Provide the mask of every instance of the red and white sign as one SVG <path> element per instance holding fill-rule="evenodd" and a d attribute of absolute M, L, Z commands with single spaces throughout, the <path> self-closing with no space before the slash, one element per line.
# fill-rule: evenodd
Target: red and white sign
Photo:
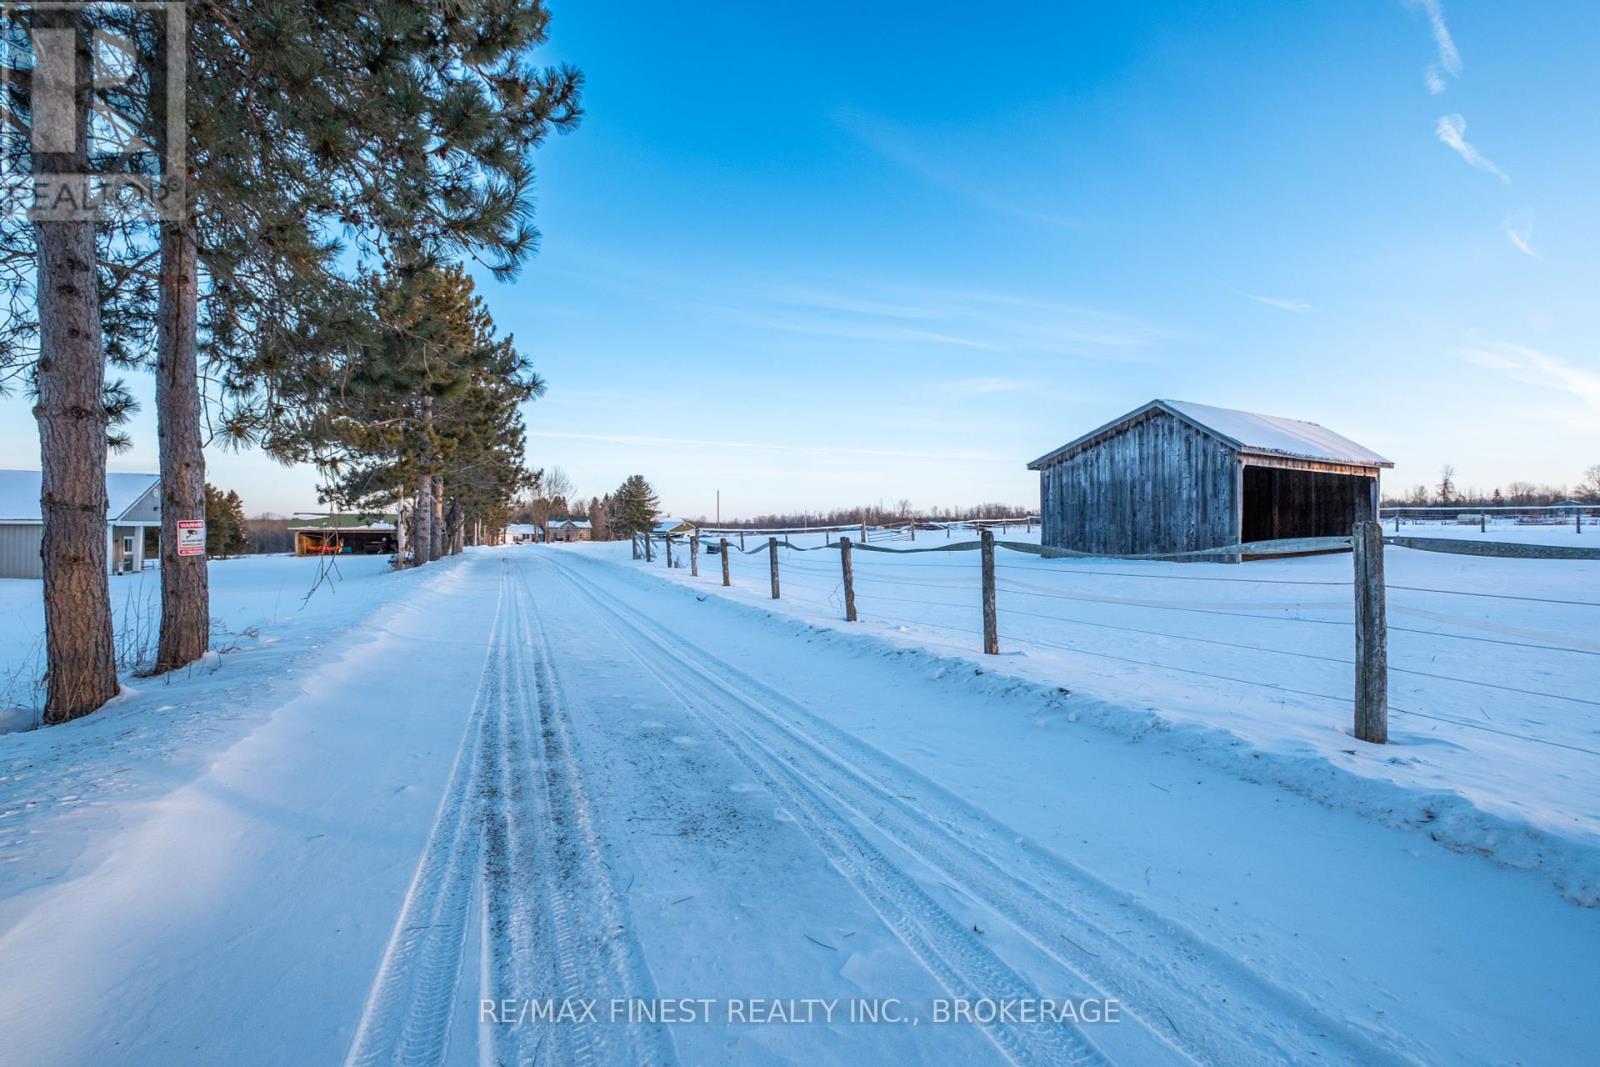
<path fill-rule="evenodd" d="M 204 556 L 206 536 L 205 529 L 205 520 L 178 520 L 177 525 L 177 555 L 181 557 L 186 556 Z"/>

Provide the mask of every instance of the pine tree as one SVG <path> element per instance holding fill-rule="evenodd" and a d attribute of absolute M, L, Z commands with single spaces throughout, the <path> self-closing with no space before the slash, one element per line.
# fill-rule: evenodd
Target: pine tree
<path fill-rule="evenodd" d="M 90 111 L 93 94 L 93 11 L 86 6 L 7 6 L 0 14 L 7 66 L 0 90 L 4 95 L 3 150 L 8 162 L 25 161 L 12 173 L 32 173 L 35 202 L 26 227 L 7 228 L 8 256 L 20 249 L 20 263 L 37 267 L 31 289 L 38 317 L 4 329 L 7 360 L 16 359 L 18 345 L 37 344 L 37 358 L 29 367 L 41 444 L 45 642 L 48 667 L 44 722 L 58 724 L 94 710 L 117 692 L 107 574 L 105 467 L 109 418 L 105 406 L 105 364 L 100 313 L 99 254 L 95 221 L 80 206 L 87 199 L 82 176 L 91 172 Z M 70 91 L 69 130 L 46 130 L 36 142 L 32 137 L 34 78 L 62 83 Z M 17 51 L 32 51 L 30 65 L 10 65 Z"/>
<path fill-rule="evenodd" d="M 236 491 L 222 492 L 207 482 L 204 486 L 206 533 L 206 556 L 216 558 L 225 558 L 248 552 L 248 524 L 244 514 L 242 501 Z"/>
<path fill-rule="evenodd" d="M 630 536 L 651 531 L 654 527 L 659 501 L 652 487 L 641 475 L 635 474 L 629 476 L 613 494 L 617 504 L 617 518 L 612 528 L 619 534 Z"/>
<path fill-rule="evenodd" d="M 522 463 L 525 442 L 519 406 L 545 388 L 509 338 L 496 338 L 491 318 L 462 269 L 454 267 L 370 279 L 365 342 L 332 359 L 301 385 L 307 403 L 294 424 L 285 423 L 273 443 L 280 454 L 316 463 L 325 475 L 323 498 L 342 507 L 367 510 L 385 506 L 409 486 L 417 487 L 417 505 L 413 512 L 414 558 L 419 563 L 459 547 L 464 526 L 478 518 L 501 524 L 515 497 L 532 483 Z"/>
<path fill-rule="evenodd" d="M 524 55 L 545 39 L 549 18 L 541 0 L 463 0 L 447 5 L 382 2 L 372 7 L 325 0 L 206 0 L 189 5 L 191 31 L 184 42 L 164 41 L 156 31 L 149 54 L 152 134 L 159 133 L 163 65 L 176 47 L 188 51 L 189 173 L 176 177 L 190 211 L 160 227 L 160 298 L 157 364 L 166 517 L 197 505 L 203 474 L 197 353 L 205 352 L 228 390 L 222 431 L 234 442 L 268 437 L 288 400 L 283 373 L 316 343 L 352 343 L 345 319 L 304 313 L 334 287 L 343 249 L 318 235 L 343 230 L 355 236 L 357 259 L 375 259 L 393 269 L 426 269 L 442 257 L 464 252 L 487 254 L 499 276 L 512 276 L 537 238 L 530 225 L 531 152 L 550 130 L 576 126 L 581 78 L 573 69 L 532 69 Z M 180 665 L 205 650 L 205 566 L 174 558 L 164 560 L 160 669 Z M 419 558 L 436 557 L 444 544 L 444 500 L 437 476 L 424 490 L 419 479 L 416 546 L 428 546 Z M 252 77 L 237 77 L 245 59 Z"/>

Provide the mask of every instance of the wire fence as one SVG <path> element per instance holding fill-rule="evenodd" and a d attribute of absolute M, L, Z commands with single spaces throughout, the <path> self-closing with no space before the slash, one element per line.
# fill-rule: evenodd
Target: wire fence
<path fill-rule="evenodd" d="M 1600 502 L 1568 501 L 1550 505 L 1487 504 L 1421 505 L 1392 505 L 1379 508 L 1379 521 L 1389 525 L 1394 533 L 1399 533 L 1402 526 L 1475 527 L 1483 534 L 1495 526 L 1571 527 L 1580 534 L 1600 521 Z"/>
<path fill-rule="evenodd" d="M 734 560 L 766 556 L 760 578 L 744 562 L 736 568 L 740 582 L 769 582 L 772 599 L 787 599 L 855 621 L 862 618 L 937 634 L 928 645 L 998 652 L 1001 645 L 1059 651 L 1133 668 L 1334 704 L 1357 705 L 1364 675 L 1378 675 L 1382 730 L 1364 740 L 1385 741 L 1389 714 L 1600 757 L 1600 702 L 1590 685 L 1563 692 L 1561 682 L 1589 676 L 1600 646 L 1581 635 L 1600 632 L 1600 598 L 1383 580 L 1382 551 L 1462 554 L 1462 541 L 1404 536 L 1377 540 L 1376 579 L 1358 550 L 1350 577 L 1197 573 L 1138 564 L 1166 560 L 1223 560 L 1349 550 L 1362 534 L 1360 526 L 1349 537 L 1256 542 L 1161 556 L 1093 556 L 997 538 L 995 529 L 979 528 L 980 539 L 912 546 L 910 531 L 902 531 L 904 543 L 858 542 L 834 529 L 746 535 L 744 547 L 724 532 L 645 536 L 635 539 L 636 558 L 699 570 L 702 560 L 718 560 L 725 584 L 732 584 Z M 1474 541 L 1467 554 L 1527 560 L 1536 568 L 1561 560 L 1600 561 L 1600 549 Z M 1578 616 L 1553 628 L 1527 613 L 1553 611 Z M 1406 707 L 1388 701 L 1390 675 L 1407 687 Z M 1363 597 L 1377 603 L 1377 622 L 1363 621 Z M 794 536 L 822 534 L 822 543 L 795 543 Z M 1268 662 L 1301 667 L 1275 670 L 1258 666 Z"/>

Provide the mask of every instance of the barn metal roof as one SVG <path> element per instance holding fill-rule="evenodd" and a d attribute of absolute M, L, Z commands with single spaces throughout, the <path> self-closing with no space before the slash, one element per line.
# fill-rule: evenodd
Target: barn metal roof
<path fill-rule="evenodd" d="M 16 524 L 42 523 L 41 502 L 42 475 L 40 470 L 0 470 L 0 522 Z M 108 500 L 107 521 L 115 521 L 125 514 L 160 481 L 158 474 L 114 473 L 105 475 Z"/>
<path fill-rule="evenodd" d="M 1027 466 L 1035 470 L 1069 456 L 1155 409 L 1164 411 L 1244 454 L 1255 454 L 1366 467 L 1392 467 L 1393 463 L 1377 453 L 1343 436 L 1312 422 L 1176 400 L 1155 400 L 1034 460 Z"/>
<path fill-rule="evenodd" d="M 297 513 L 287 529 L 291 531 L 388 532 L 394 530 L 397 518 L 393 513 L 358 512 L 354 513 Z"/>

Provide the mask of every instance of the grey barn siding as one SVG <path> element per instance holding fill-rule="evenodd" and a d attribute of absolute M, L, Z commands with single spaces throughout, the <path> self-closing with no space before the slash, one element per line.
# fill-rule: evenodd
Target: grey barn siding
<path fill-rule="evenodd" d="M 0 524 L 0 578 L 42 578 L 42 560 L 40 555 L 43 527 L 39 524 Z"/>
<path fill-rule="evenodd" d="M 1111 432 L 1078 452 L 1044 465 L 1041 474 L 1042 543 L 1048 546 L 1098 553 L 1172 552 L 1218 547 L 1238 542 L 1238 459 L 1232 448 L 1157 408 L 1126 428 Z"/>

